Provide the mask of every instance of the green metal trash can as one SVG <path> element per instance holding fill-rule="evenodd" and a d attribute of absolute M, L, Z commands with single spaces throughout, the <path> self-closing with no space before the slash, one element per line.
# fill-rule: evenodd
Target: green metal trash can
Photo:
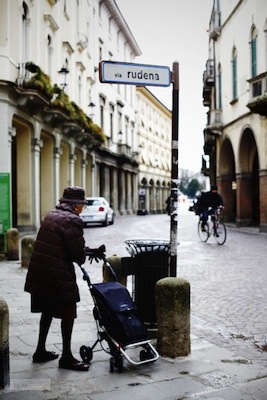
<path fill-rule="evenodd" d="M 131 273 L 133 277 L 132 294 L 133 299 L 137 307 L 140 317 L 147 325 L 156 326 L 155 286 L 157 281 L 165 277 L 169 276 L 169 258 L 170 242 L 166 240 L 126 240 L 127 250 L 130 254 Z"/>

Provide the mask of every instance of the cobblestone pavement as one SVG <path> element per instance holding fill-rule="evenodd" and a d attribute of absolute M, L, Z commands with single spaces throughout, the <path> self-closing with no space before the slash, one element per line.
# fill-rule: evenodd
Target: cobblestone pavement
<path fill-rule="evenodd" d="M 191 290 L 191 323 L 193 333 L 217 344 L 221 344 L 232 349 L 236 348 L 238 353 L 250 359 L 260 360 L 267 365 L 267 288 L 266 284 L 267 272 L 266 260 L 267 256 L 267 234 L 257 232 L 254 228 L 240 230 L 227 226 L 227 239 L 225 244 L 221 246 L 216 243 L 214 238 L 210 238 L 207 243 L 200 242 L 197 232 L 198 217 L 193 213 L 188 211 L 188 204 L 179 204 L 178 219 L 178 239 L 179 243 L 177 257 L 177 276 L 181 276 L 190 282 Z M 107 249 L 107 255 L 116 254 L 123 256 L 129 256 L 124 241 L 128 239 L 170 239 L 170 218 L 166 215 L 147 215 L 145 216 L 136 216 L 118 217 L 114 225 L 106 228 L 96 227 L 89 227 L 85 229 L 87 243 L 93 247 L 105 242 Z"/>
<path fill-rule="evenodd" d="M 188 212 L 188 204 L 181 204 L 179 208 L 177 268 L 177 276 L 185 278 L 190 282 L 191 292 L 191 353 L 186 357 L 178 357 L 174 360 L 161 356 L 157 362 L 137 367 L 125 364 L 125 373 L 110 374 L 107 354 L 97 348 L 88 373 L 83 373 L 58 369 L 57 360 L 43 364 L 32 364 L 32 357 L 37 343 L 39 315 L 30 313 L 30 296 L 23 291 L 26 273 L 25 268 L 21 268 L 20 261 L 8 261 L 0 262 L 0 295 L 8 303 L 10 318 L 10 354 L 11 386 L 0 391 L 1 400 L 122 400 L 130 398 L 134 400 L 179 400 L 183 399 L 206 400 L 266 400 L 267 386 L 267 306 L 266 279 L 267 235 L 257 233 L 254 229 L 238 230 L 232 227 L 227 229 L 228 235 L 226 243 L 222 246 L 217 245 L 212 238 L 206 244 L 199 241 L 196 228 L 198 219 L 193 213 Z M 85 229 L 86 243 L 92 248 L 104 243 L 107 249 L 106 255 L 129 256 L 124 241 L 128 239 L 170 239 L 170 218 L 166 215 L 147 215 L 145 216 L 118 216 L 113 226 L 103 227 L 89 227 Z M 74 326 L 72 345 L 75 356 L 79 357 L 80 345 L 92 345 L 96 338 L 96 328 L 92 312 L 93 304 L 87 285 L 83 280 L 81 272 L 77 266 L 76 273 L 82 301 L 78 305 L 78 316 Z M 60 354 L 62 345 L 59 320 L 53 320 L 48 338 L 48 348 Z M 102 281 L 102 263 L 92 265 L 88 263 L 84 266 L 90 273 L 92 282 Z M 128 287 L 131 292 L 132 278 L 128 277 Z"/>

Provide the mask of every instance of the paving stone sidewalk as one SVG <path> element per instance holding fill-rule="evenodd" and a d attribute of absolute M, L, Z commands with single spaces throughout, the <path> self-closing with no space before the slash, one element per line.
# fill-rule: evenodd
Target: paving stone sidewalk
<path fill-rule="evenodd" d="M 39 314 L 30 314 L 29 295 L 23 291 L 26 271 L 20 267 L 20 262 L 0 261 L 0 295 L 8 304 L 10 315 L 10 357 L 11 383 L 10 387 L 0 391 L 0 400 L 108 400 L 153 400 L 209 399 L 218 400 L 266 400 L 267 386 L 267 372 L 266 365 L 261 359 L 252 361 L 244 355 L 224 345 L 226 341 L 216 344 L 192 332 L 191 341 L 191 354 L 187 357 L 180 357 L 174 360 L 162 357 L 154 363 L 136 367 L 126 363 L 123 373 L 109 373 L 109 355 L 99 349 L 95 352 L 90 368 L 88 372 L 77 372 L 58 369 L 58 360 L 43 364 L 32 364 L 32 356 L 37 342 Z M 93 304 L 86 284 L 82 279 L 80 271 L 77 271 L 78 281 L 81 293 L 81 299 L 78 310 L 78 317 L 75 323 L 73 338 L 73 349 L 79 358 L 79 349 L 82 344 L 90 345 L 96 340 L 96 328 L 92 313 Z M 48 345 L 50 349 L 60 353 L 61 347 L 60 320 L 54 320 L 48 338 Z M 201 323 L 192 317 L 192 324 Z"/>

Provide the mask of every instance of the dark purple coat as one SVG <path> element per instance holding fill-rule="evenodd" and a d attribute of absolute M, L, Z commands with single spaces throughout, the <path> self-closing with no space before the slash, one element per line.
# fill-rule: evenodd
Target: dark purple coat
<path fill-rule="evenodd" d="M 43 222 L 38 233 L 29 266 L 25 284 L 25 291 L 30 293 L 39 295 L 52 301 L 64 303 L 74 303 L 79 301 L 80 299 L 73 262 L 82 265 L 85 261 L 85 243 L 83 235 L 83 224 L 81 219 L 73 210 L 71 205 L 66 203 L 60 203 L 55 209 L 48 213 Z"/>

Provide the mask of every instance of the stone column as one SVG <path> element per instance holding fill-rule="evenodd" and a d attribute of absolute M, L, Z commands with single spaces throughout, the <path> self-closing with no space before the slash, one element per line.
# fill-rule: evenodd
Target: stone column
<path fill-rule="evenodd" d="M 19 233 L 17 229 L 15 228 L 11 228 L 6 231 L 7 246 L 7 259 L 10 260 L 19 260 Z"/>
<path fill-rule="evenodd" d="M 125 195 L 125 171 L 123 170 L 121 170 L 119 176 L 120 181 L 119 182 L 119 187 L 120 193 L 119 200 L 120 198 L 119 210 L 121 215 L 125 215 L 125 202 L 126 204 Z"/>
<path fill-rule="evenodd" d="M 32 141 L 33 163 L 33 171 L 34 175 L 33 184 L 34 202 L 32 203 L 31 201 L 32 207 L 34 211 L 34 226 L 38 229 L 40 225 L 40 217 L 41 213 L 40 200 L 40 166 L 40 154 L 41 148 L 43 144 L 42 140 L 33 137 Z M 39 124 L 37 124 L 36 130 L 39 129 Z"/>
<path fill-rule="evenodd" d="M 36 240 L 32 237 L 30 236 L 26 236 L 22 238 L 21 243 L 21 267 L 23 267 L 28 268 L 32 252 L 34 247 L 35 241 Z"/>
<path fill-rule="evenodd" d="M 133 213 L 133 209 L 132 198 L 133 194 L 132 189 L 132 175 L 131 173 L 127 171 L 126 173 L 126 177 L 127 193 L 127 213 L 128 215 Z"/>
<path fill-rule="evenodd" d="M 156 284 L 155 289 L 158 331 L 157 338 L 157 349 L 160 355 L 174 358 L 180 356 L 187 356 L 190 352 L 191 348 L 190 343 L 190 286 L 189 282 L 181 278 L 171 277 L 160 279 Z"/>
<path fill-rule="evenodd" d="M 9 343 L 9 312 L 7 304 L 4 299 L 0 297 L 0 388 L 4 388 L 8 386 L 10 382 L 10 376 Z"/>
<path fill-rule="evenodd" d="M 62 152 L 63 151 L 59 148 L 61 147 L 55 147 L 54 150 L 54 165 L 55 169 L 54 186 L 54 204 L 57 204 L 58 199 L 61 197 L 62 193 L 60 193 L 60 159 Z"/>
<path fill-rule="evenodd" d="M 111 201 L 112 207 L 116 215 L 118 215 L 119 210 L 118 199 L 118 171 L 117 169 L 113 169 L 112 174 L 112 186 Z"/>
<path fill-rule="evenodd" d="M 267 200 L 267 170 L 263 170 L 259 171 L 259 190 L 260 196 L 259 200 L 260 206 L 260 227 L 259 227 L 261 232 L 267 232 L 267 206 L 266 208 Z"/>

